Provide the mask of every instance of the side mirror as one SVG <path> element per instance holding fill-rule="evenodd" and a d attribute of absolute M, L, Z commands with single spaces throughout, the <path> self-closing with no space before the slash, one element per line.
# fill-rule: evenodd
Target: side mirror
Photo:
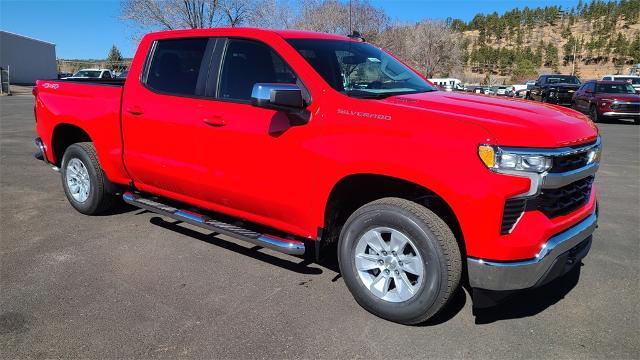
<path fill-rule="evenodd" d="M 253 105 L 255 106 L 285 111 L 294 111 L 304 109 L 304 102 L 301 89 L 295 84 L 261 83 L 256 83 L 253 87 L 251 96 Z"/>
<path fill-rule="evenodd" d="M 254 106 L 282 111 L 287 113 L 291 126 L 303 125 L 308 123 L 310 116 L 309 112 L 303 108 L 305 107 L 302 91 L 298 85 L 294 84 L 268 83 L 257 83 L 253 86 L 251 98 L 252 104 Z"/>

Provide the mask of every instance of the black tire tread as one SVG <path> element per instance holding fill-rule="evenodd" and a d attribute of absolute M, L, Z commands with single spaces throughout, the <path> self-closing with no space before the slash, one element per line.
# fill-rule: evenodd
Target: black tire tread
<path fill-rule="evenodd" d="M 91 142 L 82 142 L 78 143 L 74 143 L 68 147 L 76 146 L 81 148 L 88 156 L 91 162 L 91 166 L 93 167 L 96 174 L 96 182 L 95 186 L 99 195 L 99 200 L 97 205 L 94 210 L 87 214 L 90 215 L 96 215 L 104 212 L 114 206 L 116 199 L 114 195 L 108 193 L 106 189 L 106 177 L 99 163 L 96 150 L 94 144 Z"/>
<path fill-rule="evenodd" d="M 453 233 L 447 224 L 433 212 L 427 208 L 417 203 L 401 198 L 388 197 L 376 200 L 365 205 L 356 211 L 354 214 L 359 212 L 358 210 L 371 206 L 376 206 L 380 205 L 397 207 L 410 213 L 422 221 L 435 236 L 443 252 L 447 268 L 447 279 L 441 283 L 441 294 L 428 312 L 417 318 L 411 320 L 408 324 L 416 324 L 421 323 L 434 316 L 446 305 L 458 289 L 461 279 L 462 269 L 460 248 Z"/>

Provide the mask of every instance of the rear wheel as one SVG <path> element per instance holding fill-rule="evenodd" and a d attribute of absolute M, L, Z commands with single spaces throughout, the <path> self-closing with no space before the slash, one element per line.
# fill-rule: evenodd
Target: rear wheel
<path fill-rule="evenodd" d="M 425 207 L 404 199 L 394 198 L 385 198 L 370 203 L 355 211 L 347 221 L 341 232 L 338 248 L 338 258 L 341 272 L 347 286 L 358 303 L 371 313 L 394 322 L 406 324 L 414 324 L 422 322 L 437 314 L 447 303 L 459 285 L 461 273 L 461 256 L 455 237 L 444 221 Z"/>
<path fill-rule="evenodd" d="M 63 156 L 61 170 L 62 183 L 65 194 L 68 200 L 73 207 L 81 213 L 89 215 L 94 215 L 105 211 L 112 207 L 115 202 L 115 196 L 106 191 L 107 179 L 99 164 L 93 143 L 87 142 L 73 144 L 67 148 Z"/>
<path fill-rule="evenodd" d="M 594 123 L 598 123 L 600 120 L 595 104 L 590 107 L 590 114 L 589 112 L 590 117 Z"/>

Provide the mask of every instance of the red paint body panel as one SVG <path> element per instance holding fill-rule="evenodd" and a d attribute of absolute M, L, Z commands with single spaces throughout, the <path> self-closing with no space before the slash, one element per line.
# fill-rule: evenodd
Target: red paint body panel
<path fill-rule="evenodd" d="M 295 31 L 275 31 L 255 29 L 230 28 L 226 29 L 184 30 L 149 34 L 142 39 L 123 88 L 49 81 L 59 85 L 55 90 L 38 82 L 37 131 L 47 147 L 47 157 L 54 160 L 50 145 L 54 126 L 64 122 L 85 129 L 96 145 L 101 163 L 110 181 L 125 185 L 133 181 L 139 189 L 276 228 L 309 239 L 315 239 L 318 228 L 325 226 L 325 209 L 331 191 L 340 180 L 352 174 L 380 174 L 410 181 L 434 192 L 444 199 L 454 212 L 461 226 L 468 256 L 495 260 L 514 260 L 532 258 L 548 238 L 586 217 L 595 207 L 595 190 L 588 204 L 568 215 L 550 219 L 535 210 L 527 212 L 512 234 L 500 236 L 500 224 L 505 200 L 529 189 L 529 179 L 497 174 L 488 170 L 477 157 L 477 147 L 481 144 L 553 148 L 590 142 L 597 138 L 597 128 L 581 114 L 564 108 L 526 101 L 439 92 L 397 96 L 381 100 L 370 100 L 350 98 L 332 89 L 287 42 L 285 38 L 349 39 L 341 36 Z M 150 91 L 139 80 L 148 51 L 156 39 L 211 36 L 239 37 L 258 40 L 269 45 L 291 66 L 311 93 L 310 122 L 303 126 L 289 127 L 283 113 L 236 102 L 164 95 Z M 212 126 L 205 123 L 206 119 L 224 122 L 224 126 Z M 132 115 L 126 110 L 135 109 L 143 114 Z M 362 114 L 382 115 L 377 120 Z"/>
<path fill-rule="evenodd" d="M 36 84 L 38 91 L 36 101 L 36 111 L 37 115 L 36 130 L 45 144 L 47 157 L 51 162 L 56 163 L 61 160 L 56 158 L 51 145 L 52 138 L 56 127 L 64 125 L 74 125 L 85 131 L 94 143 L 97 151 L 100 164 L 113 182 L 127 184 L 128 178 L 122 160 L 122 149 L 120 119 L 120 114 L 122 86 L 94 85 L 90 86 L 80 83 L 49 80 L 39 80 Z"/>

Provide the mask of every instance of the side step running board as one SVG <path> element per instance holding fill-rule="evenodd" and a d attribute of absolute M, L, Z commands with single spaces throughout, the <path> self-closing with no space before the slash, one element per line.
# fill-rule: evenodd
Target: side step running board
<path fill-rule="evenodd" d="M 288 254 L 297 255 L 303 255 L 305 252 L 305 246 L 303 242 L 289 239 L 285 239 L 271 235 L 262 234 L 254 231 L 212 219 L 210 217 L 187 210 L 179 209 L 173 207 L 130 192 L 123 193 L 123 200 L 127 203 L 140 208 L 203 228 L 222 234 L 249 242 L 255 245 L 267 248 Z"/>

